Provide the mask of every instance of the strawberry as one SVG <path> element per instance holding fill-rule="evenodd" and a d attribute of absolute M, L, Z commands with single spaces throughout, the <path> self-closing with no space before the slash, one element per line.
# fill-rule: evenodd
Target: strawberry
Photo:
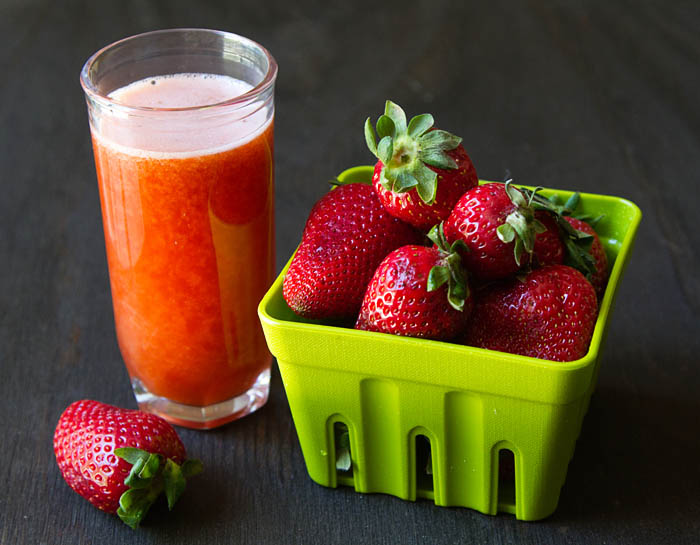
<path fill-rule="evenodd" d="M 597 317 L 597 300 L 594 288 L 578 270 L 565 265 L 549 265 L 529 272 L 522 278 L 514 278 L 495 283 L 485 289 L 475 304 L 464 338 L 464 343 L 473 346 L 556 361 L 571 361 L 583 357 L 587 352 Z"/>
<path fill-rule="evenodd" d="M 590 272 L 588 278 L 595 289 L 598 296 L 602 296 L 606 286 L 608 275 L 608 263 L 606 254 L 603 246 L 596 232 L 591 225 L 583 220 L 573 217 L 565 216 L 565 220 L 577 231 L 584 233 L 593 237 L 589 252 L 593 259 L 594 263 L 594 270 Z"/>
<path fill-rule="evenodd" d="M 460 239 L 466 244 L 468 251 L 462 253 L 464 264 L 479 279 L 495 279 L 507 277 L 515 273 L 525 261 L 523 253 L 532 254 L 536 235 L 543 232 L 547 229 L 536 217 L 532 202 L 533 192 L 524 193 L 509 182 L 503 183 L 488 183 L 469 190 L 458 201 L 444 225 L 444 231 L 449 243 Z"/>
<path fill-rule="evenodd" d="M 365 289 L 377 266 L 389 252 L 403 245 L 420 243 L 423 236 L 409 225 L 391 216 L 384 208 L 370 185 L 354 183 L 339 186 L 322 197 L 313 207 L 305 226 L 300 245 L 286 274 L 283 285 L 283 295 L 291 309 L 299 315 L 313 319 L 355 320 L 360 308 Z"/>
<path fill-rule="evenodd" d="M 431 114 L 422 114 L 412 118 L 408 124 L 404 110 L 392 101 L 386 101 L 385 113 L 377 121 L 375 132 L 368 117 L 365 123 L 365 138 L 370 151 L 378 158 L 373 177 L 373 184 L 383 204 L 390 214 L 426 232 L 433 226 L 447 218 L 454 205 L 463 193 L 478 184 L 478 179 L 472 162 L 461 144 L 461 138 L 443 130 L 433 129 L 434 120 Z M 377 143 L 377 133 L 380 139 Z"/>
<path fill-rule="evenodd" d="M 545 228 L 545 230 L 536 234 L 533 249 L 532 259 L 539 266 L 543 266 L 553 264 L 562 264 L 564 260 L 565 248 L 561 238 L 560 231 L 557 219 L 554 215 L 544 210 L 535 210 L 535 217 Z"/>
<path fill-rule="evenodd" d="M 96 507 L 109 513 L 116 513 L 129 526 L 136 528 L 157 496 L 164 490 L 170 510 L 185 489 L 185 478 L 201 471 L 201 462 L 194 460 L 186 460 L 185 448 L 171 425 L 158 416 L 140 411 L 122 409 L 91 400 L 73 402 L 61 415 L 54 434 L 54 451 L 61 474 L 70 487 Z"/>
<path fill-rule="evenodd" d="M 464 328 L 472 306 L 472 300 L 465 273 L 461 265 L 461 260 L 456 250 L 457 243 L 447 250 L 443 232 L 436 226 L 428 235 L 437 245 L 433 247 L 409 245 L 394 250 L 381 263 L 375 272 L 367 288 L 356 325 L 357 329 L 438 340 L 446 340 L 456 337 Z"/>

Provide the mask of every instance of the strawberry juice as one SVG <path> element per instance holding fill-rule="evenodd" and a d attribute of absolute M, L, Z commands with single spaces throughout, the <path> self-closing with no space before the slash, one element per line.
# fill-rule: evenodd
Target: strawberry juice
<path fill-rule="evenodd" d="M 110 92 L 108 99 L 132 109 L 129 116 L 103 116 L 100 123 L 91 123 L 118 342 L 137 395 L 164 398 L 176 404 L 199 407 L 214 406 L 241 395 L 263 381 L 265 402 L 271 361 L 257 317 L 257 305 L 272 280 L 274 271 L 273 180 L 273 108 L 250 103 L 230 116 L 207 116 L 207 109 L 197 107 L 221 103 L 250 91 L 251 85 L 228 76 L 188 73 L 146 78 Z M 169 117 L 166 125 L 148 119 L 149 109 L 157 109 Z M 211 423 L 183 423 L 195 427 L 211 427 Z M 162 415 L 179 424 L 176 414 Z"/>

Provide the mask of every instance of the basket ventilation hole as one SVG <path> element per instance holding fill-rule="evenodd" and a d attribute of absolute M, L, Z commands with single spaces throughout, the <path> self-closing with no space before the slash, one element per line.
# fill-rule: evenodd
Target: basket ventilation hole
<path fill-rule="evenodd" d="M 431 444 L 429 438 L 421 434 L 415 436 L 416 489 L 420 492 L 434 491 L 434 478 L 433 463 L 431 451 Z"/>
<path fill-rule="evenodd" d="M 350 434 L 347 425 L 342 422 L 336 422 L 333 429 L 336 460 L 336 471 L 339 478 L 352 478 L 353 474 L 352 460 L 350 446 Z"/>
<path fill-rule="evenodd" d="M 498 464 L 498 501 L 499 505 L 510 506 L 515 507 L 515 460 L 514 453 L 508 449 L 502 449 L 499 451 Z"/>

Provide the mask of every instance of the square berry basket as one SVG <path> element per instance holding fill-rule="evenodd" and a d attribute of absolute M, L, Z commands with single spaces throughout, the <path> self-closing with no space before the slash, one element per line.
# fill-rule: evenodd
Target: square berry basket
<path fill-rule="evenodd" d="M 436 505 L 469 507 L 486 514 L 510 513 L 522 520 L 539 520 L 554 512 L 596 380 L 602 348 L 615 295 L 631 251 L 641 214 L 636 204 L 622 198 L 581 193 L 580 213 L 604 216 L 595 227 L 607 252 L 611 269 L 588 354 L 579 360 L 561 363 L 442 342 L 395 336 L 326 325 L 296 316 L 287 305 L 281 292 L 286 266 L 259 305 L 259 315 L 270 351 L 277 359 L 308 472 L 313 481 L 328 487 L 351 486 L 358 492 L 390 494 L 406 500 L 431 499 Z M 373 167 L 354 167 L 340 174 L 340 181 L 363 181 L 371 178 Z M 349 448 L 350 469 L 337 469 L 337 458 Z M 573 192 L 543 189 L 542 195 L 557 194 L 564 202 Z M 508 479 L 498 465 L 511 465 Z"/>

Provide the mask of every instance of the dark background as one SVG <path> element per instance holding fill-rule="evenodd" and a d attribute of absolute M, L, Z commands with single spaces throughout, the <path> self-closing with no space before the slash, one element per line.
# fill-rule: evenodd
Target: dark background
<path fill-rule="evenodd" d="M 700 3 L 659 1 L 575 2 L 551 1 L 427 2 L 187 1 L 56 2 L 48 0 L 0 0 L 0 470 L 0 544 L 147 543 L 662 543 L 700 543 L 700 400 L 700 274 L 698 217 L 700 168 Z M 481 178 L 502 180 L 509 172 L 517 182 L 624 196 L 638 204 L 644 214 L 633 255 L 617 297 L 599 380 L 555 515 L 542 522 L 524 523 L 507 514 L 492 517 L 468 510 L 320 487 L 308 479 L 278 372 L 274 370 L 271 399 L 265 408 L 239 422 L 211 432 L 180 431 L 184 444 L 207 466 L 170 515 L 160 503 L 137 532 L 89 505 L 63 483 L 52 453 L 52 434 L 60 413 L 72 401 L 87 397 L 126 407 L 135 405 L 115 339 L 97 188 L 84 101 L 78 81 L 79 68 L 92 52 L 117 39 L 147 30 L 184 26 L 218 28 L 248 36 L 267 46 L 279 62 L 276 127 L 278 269 L 296 246 L 310 205 L 326 190 L 326 179 L 349 166 L 371 162 L 361 131 L 366 116 L 378 117 L 388 97 L 412 114 L 431 111 L 441 127 L 460 134 Z"/>

